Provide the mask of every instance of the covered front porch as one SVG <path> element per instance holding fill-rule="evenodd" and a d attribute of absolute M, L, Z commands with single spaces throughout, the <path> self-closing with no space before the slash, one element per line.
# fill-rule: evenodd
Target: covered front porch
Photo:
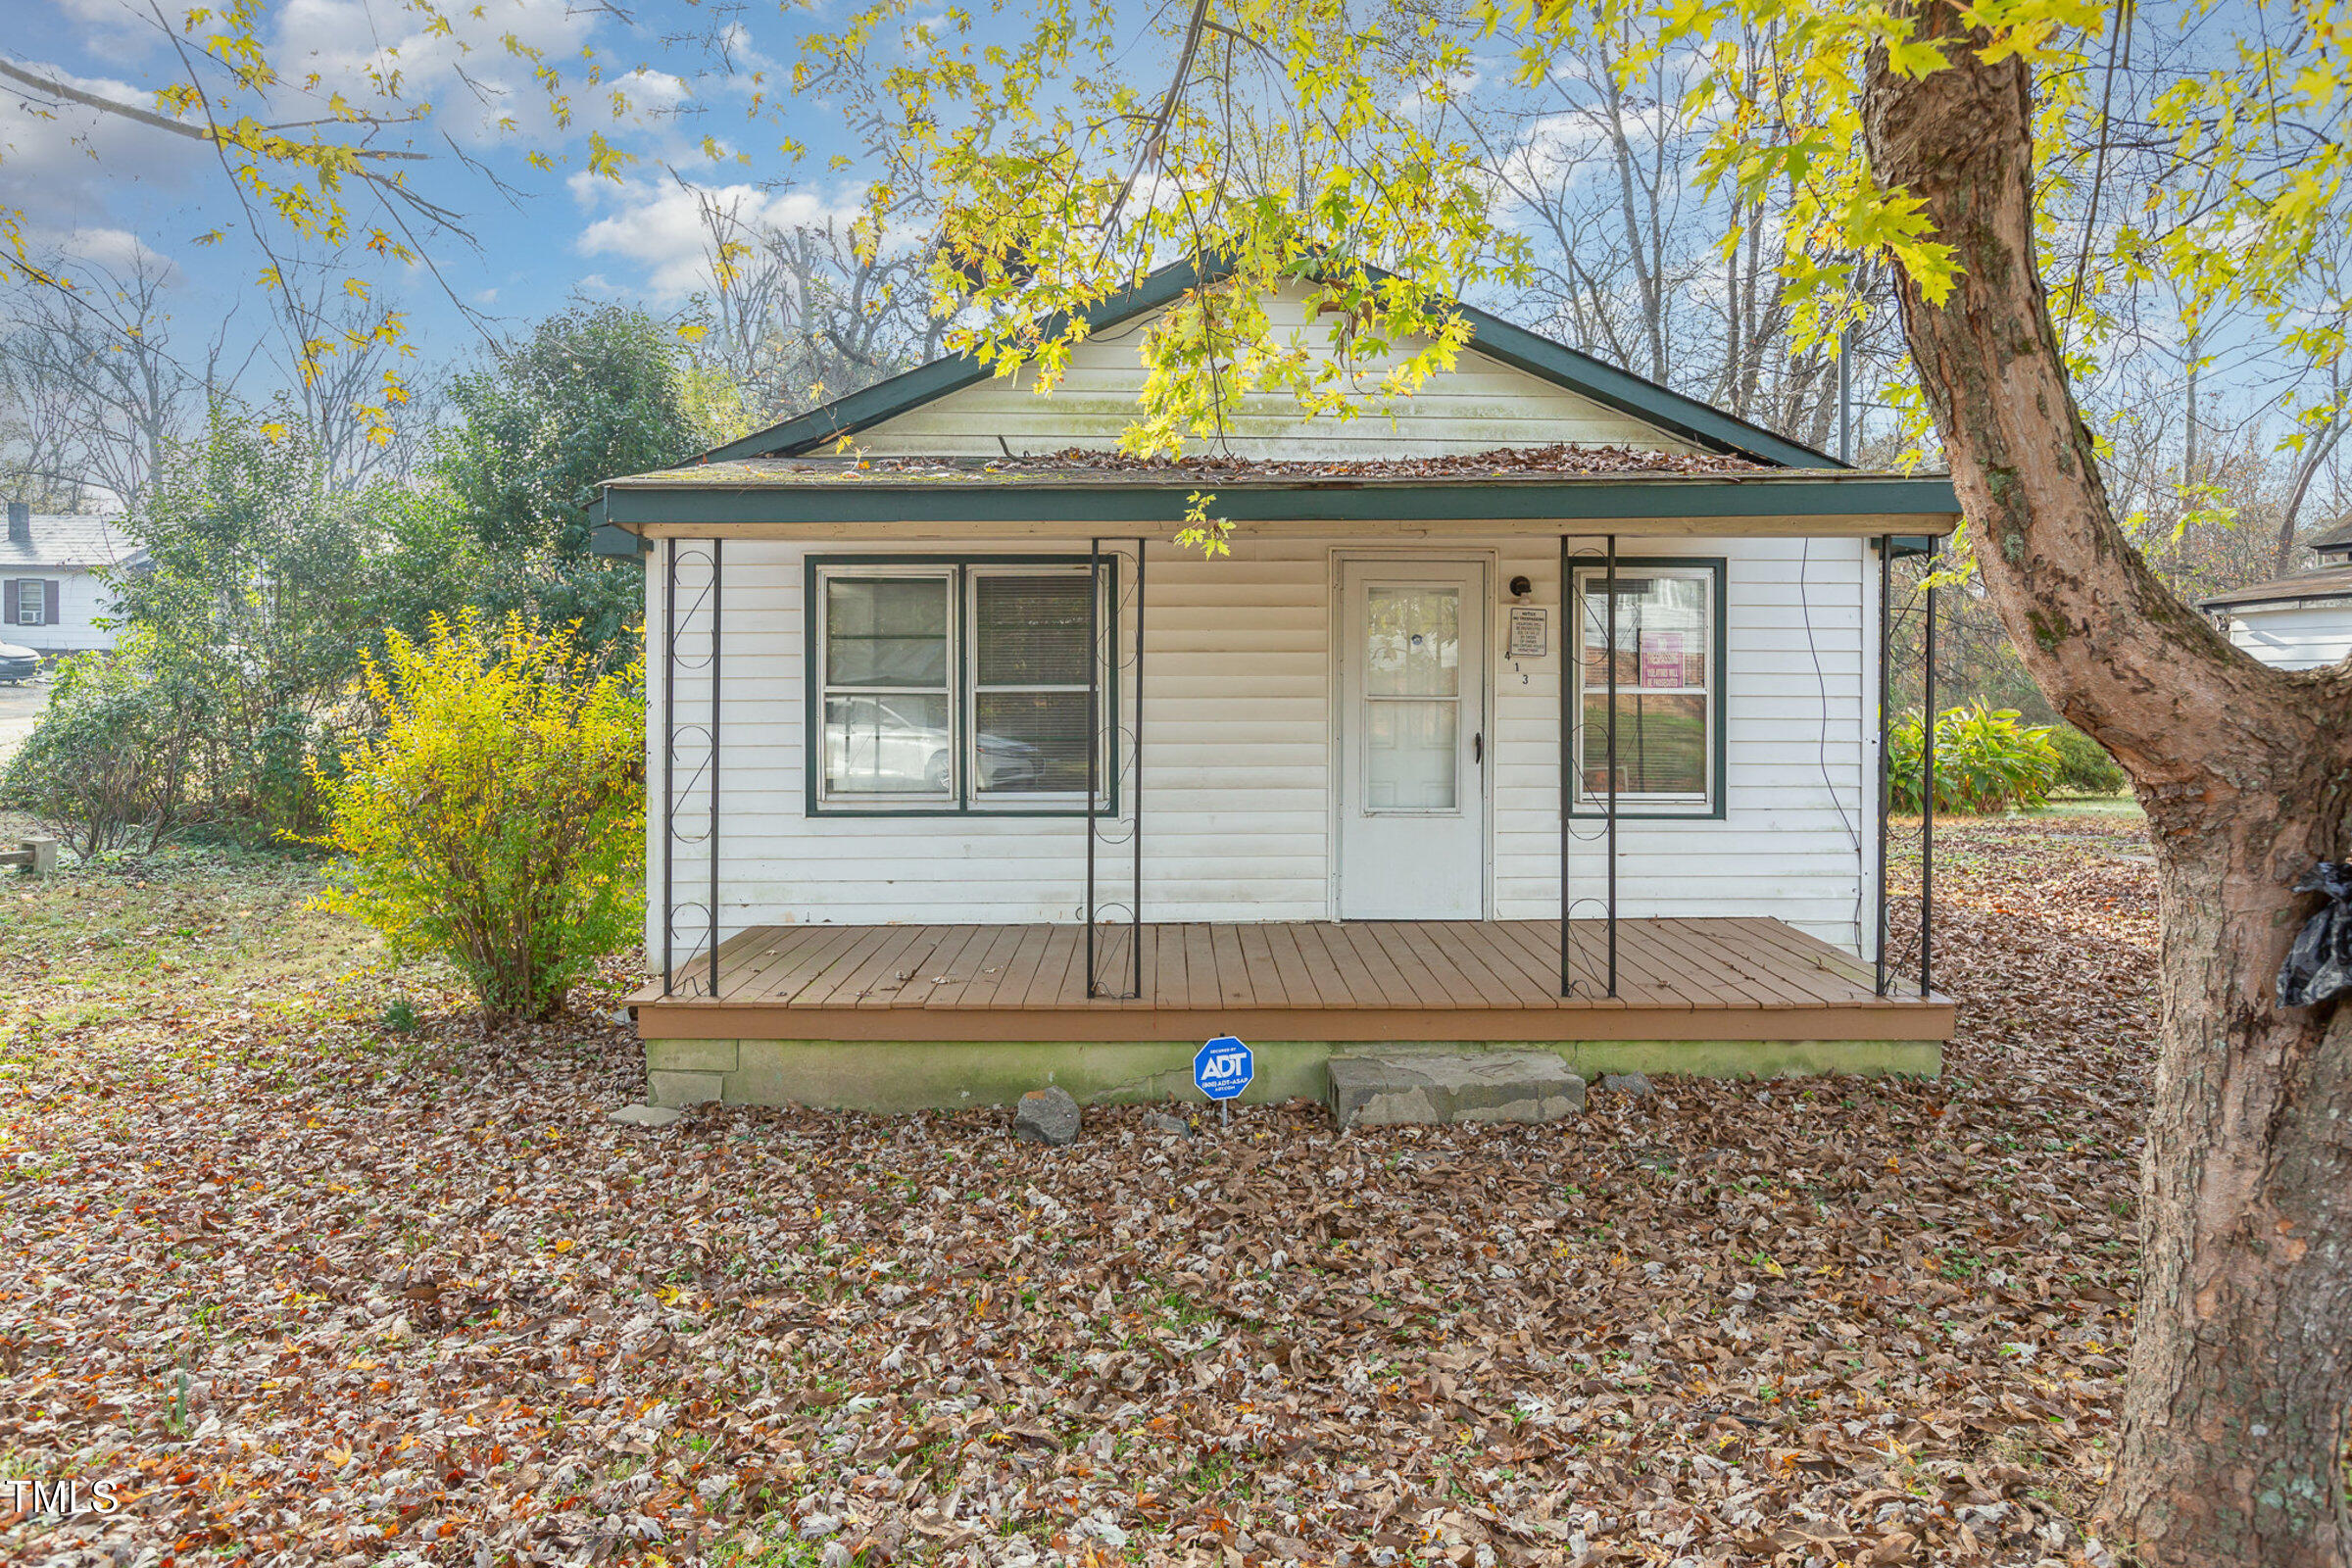
<path fill-rule="evenodd" d="M 1880 995 L 1872 966 L 1777 919 L 1618 919 L 1615 923 L 1616 996 L 1609 995 L 1610 922 L 1571 922 L 1567 956 L 1572 993 L 1561 996 L 1562 932 L 1558 920 L 1149 923 L 1097 925 L 1092 951 L 1081 924 L 793 925 L 753 927 L 719 949 L 715 992 L 705 969 L 649 986 L 633 998 L 657 1100 L 672 1104 L 714 1099 L 893 1108 L 1004 1102 L 1050 1080 L 1088 1100 L 1156 1100 L 1190 1092 L 1189 1059 L 1202 1039 L 1238 1033 L 1259 1051 L 1259 1077 L 1250 1098 L 1322 1097 L 1330 1055 L 1403 1048 L 1551 1050 L 1582 1072 L 1936 1072 L 1955 1015 L 1948 998 L 1898 988 Z"/>

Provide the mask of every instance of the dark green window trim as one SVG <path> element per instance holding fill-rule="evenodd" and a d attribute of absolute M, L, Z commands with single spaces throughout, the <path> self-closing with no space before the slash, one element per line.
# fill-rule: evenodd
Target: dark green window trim
<path fill-rule="evenodd" d="M 962 727 L 973 707 L 973 688 L 964 620 L 969 566 L 1033 565 L 1085 568 L 1089 559 L 1085 552 L 1028 553 L 974 552 L 948 554 L 903 553 L 808 555 L 804 562 L 804 812 L 808 818 L 1085 818 L 1085 803 L 994 805 L 974 802 L 967 780 L 956 804 L 929 802 L 905 806 L 852 806 L 821 801 L 822 729 L 818 584 L 823 569 L 885 565 L 947 567 L 954 597 L 955 620 L 953 713 L 958 756 L 963 749 Z M 1115 656 L 1103 659 L 1102 712 L 1113 720 L 1104 727 L 1103 786 L 1098 815 L 1114 818 L 1118 810 L 1119 755 L 1116 716 L 1120 711 L 1119 662 Z M 1103 648 L 1115 652 L 1118 646 L 1118 557 L 1102 556 Z"/>
<path fill-rule="evenodd" d="M 1728 559 L 1723 557 L 1648 556 L 1617 558 L 1618 574 L 1670 569 L 1712 571 L 1713 623 L 1709 711 L 1712 734 L 1710 799 L 1703 808 L 1695 803 L 1682 809 L 1650 806 L 1616 811 L 1617 821 L 1696 821 L 1728 819 Z M 1583 713 L 1583 648 L 1584 603 L 1582 588 L 1573 587 L 1575 579 L 1603 569 L 1592 558 L 1577 558 L 1570 563 L 1570 612 L 1564 615 L 1563 649 L 1563 679 L 1577 682 L 1575 712 Z M 1606 808 L 1585 804 L 1580 757 L 1570 816 L 1582 820 L 1606 820 Z"/>

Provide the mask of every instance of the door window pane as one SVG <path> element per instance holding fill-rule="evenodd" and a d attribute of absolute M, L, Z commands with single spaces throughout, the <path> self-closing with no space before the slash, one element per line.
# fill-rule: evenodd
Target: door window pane
<path fill-rule="evenodd" d="M 1617 696 L 1616 788 L 1619 795 L 1665 795 L 1704 797 L 1707 787 L 1707 698 L 1703 695 L 1664 695 L 1623 690 Z M 1585 702 L 1584 773 L 1586 794 L 1598 800 L 1609 792 L 1609 748 L 1608 700 L 1605 692 L 1588 692 Z"/>
<path fill-rule="evenodd" d="M 946 687 L 949 668 L 949 581 L 944 577 L 886 578 L 829 578 L 825 585 L 826 683 L 835 686 L 881 687 Z"/>
<path fill-rule="evenodd" d="M 1385 700 L 1365 704 L 1364 805 L 1373 809 L 1451 809 L 1457 805 L 1457 705 L 1451 700 Z"/>
<path fill-rule="evenodd" d="M 1459 589 L 1374 585 L 1367 589 L 1365 642 L 1367 694 L 1374 697 L 1456 696 L 1459 689 Z"/>
<path fill-rule="evenodd" d="M 943 694 L 839 695 L 827 697 L 824 707 L 824 763 L 826 791 L 841 796 L 946 795 L 952 783 L 954 759 L 947 695 Z"/>

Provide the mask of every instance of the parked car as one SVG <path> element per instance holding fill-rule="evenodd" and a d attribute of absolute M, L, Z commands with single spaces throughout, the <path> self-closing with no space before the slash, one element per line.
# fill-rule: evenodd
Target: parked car
<path fill-rule="evenodd" d="M 40 656 L 31 649 L 19 645 L 0 642 L 0 684 L 18 684 L 34 677 L 38 674 L 41 662 Z"/>
<path fill-rule="evenodd" d="M 834 698 L 825 728 L 829 776 L 841 792 L 879 795 L 946 792 L 952 775 L 951 737 L 946 729 L 919 716 L 903 713 L 891 702 L 869 697 Z M 994 790 L 1038 787 L 1045 777 L 1045 754 L 1031 744 L 983 732 L 976 739 L 981 787 Z"/>

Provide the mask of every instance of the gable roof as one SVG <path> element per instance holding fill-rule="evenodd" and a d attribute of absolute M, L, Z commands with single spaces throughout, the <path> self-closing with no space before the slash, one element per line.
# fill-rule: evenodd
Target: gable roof
<path fill-rule="evenodd" d="M 2307 541 L 2308 548 L 2320 555 L 2352 554 L 2352 516 L 2347 516 L 2333 527 L 2324 530 Z"/>
<path fill-rule="evenodd" d="M 30 544 L 15 543 L 0 529 L 0 568 L 87 569 L 133 564 L 146 552 L 116 527 L 121 518 L 80 514 L 30 514 Z"/>
<path fill-rule="evenodd" d="M 1770 466 L 1841 469 L 1849 466 L 1838 460 L 1464 304 L 1456 304 L 1474 329 L 1466 347 L 1721 455 L 1744 458 Z M 691 464 L 803 455 L 840 437 L 864 429 L 992 377 L 995 370 L 968 351 L 942 358 L 687 461 Z M 1090 333 L 1175 303 L 1186 291 L 1226 273 L 1186 261 L 1164 266 L 1088 315 Z M 1045 335 L 1057 335 L 1069 322 L 1065 315 L 1043 323 Z"/>

